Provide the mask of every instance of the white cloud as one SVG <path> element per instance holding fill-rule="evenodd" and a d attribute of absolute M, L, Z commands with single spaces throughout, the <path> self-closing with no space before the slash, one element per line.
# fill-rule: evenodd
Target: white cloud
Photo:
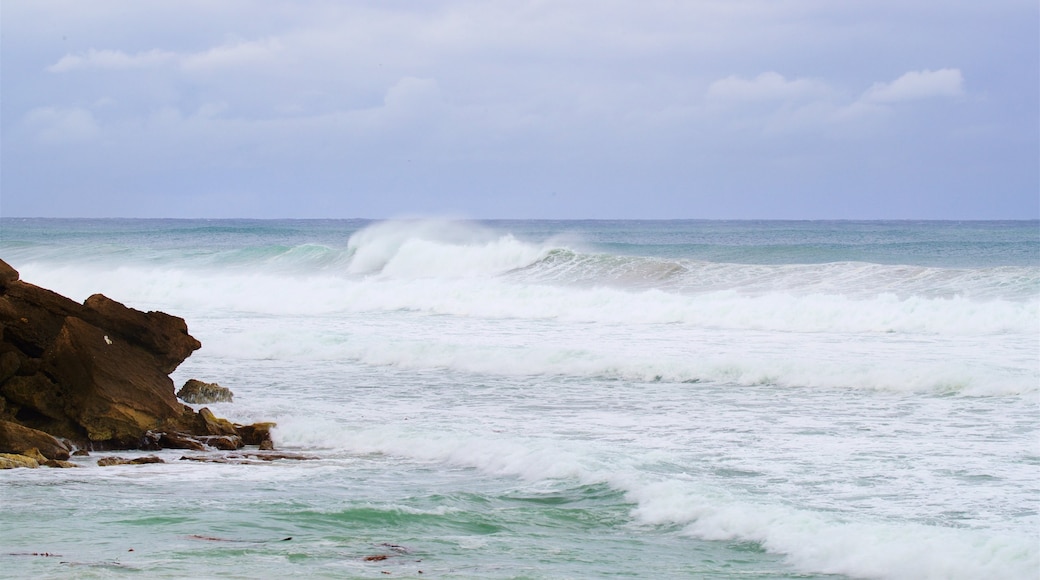
<path fill-rule="evenodd" d="M 772 100 L 784 100 L 817 97 L 830 92 L 827 84 L 817 80 L 809 79 L 798 79 L 788 80 L 782 75 L 773 71 L 760 74 L 753 79 L 746 79 L 736 76 L 732 76 L 713 82 L 708 89 L 709 98 L 721 100 L 749 101 Z"/>
<path fill-rule="evenodd" d="M 906 73 L 890 83 L 875 83 L 864 95 L 863 100 L 871 102 L 887 103 L 941 97 L 954 97 L 963 94 L 963 77 L 959 69 L 946 68 L 934 71 L 929 70 L 911 71 Z"/>
<path fill-rule="evenodd" d="M 101 50 L 91 49 L 81 54 L 67 54 L 56 63 L 46 68 L 49 72 L 60 73 L 78 70 L 95 69 L 122 70 L 175 65 L 187 71 L 199 71 L 233 67 L 256 63 L 267 62 L 282 50 L 282 44 L 276 40 L 269 39 L 257 41 L 240 41 L 226 44 L 203 51 L 187 53 L 181 53 L 156 49 L 135 53 L 129 53 L 117 50 Z"/>
<path fill-rule="evenodd" d="M 146 68 L 168 63 L 177 59 L 178 55 L 172 52 L 159 50 L 153 50 L 131 54 L 116 50 L 99 50 L 91 49 L 80 55 L 65 55 L 58 62 L 46 68 L 51 72 L 66 72 L 91 68 L 104 69 L 121 69 Z"/>
<path fill-rule="evenodd" d="M 867 90 L 856 97 L 854 92 L 824 80 L 814 79 L 788 79 L 776 72 L 765 72 L 751 79 L 731 76 L 710 83 L 707 93 L 707 103 L 762 103 L 762 107 L 734 109 L 731 126 L 750 129 L 756 134 L 782 134 L 801 131 L 840 131 L 842 135 L 866 134 L 877 128 L 878 121 L 895 112 L 893 105 L 902 102 L 935 98 L 954 97 L 963 94 L 963 77 L 959 69 L 910 71 L 890 82 L 876 82 Z"/>
<path fill-rule="evenodd" d="M 30 110 L 24 118 L 24 122 L 38 142 L 50 144 L 76 143 L 90 140 L 99 134 L 100 129 L 91 112 L 81 108 L 63 108 L 43 107 Z"/>
<path fill-rule="evenodd" d="M 222 45 L 202 52 L 187 54 L 178 59 L 180 66 L 186 70 L 205 70 L 235 67 L 257 63 L 265 63 L 282 51 L 282 45 L 276 38 L 258 41 L 244 41 Z"/>

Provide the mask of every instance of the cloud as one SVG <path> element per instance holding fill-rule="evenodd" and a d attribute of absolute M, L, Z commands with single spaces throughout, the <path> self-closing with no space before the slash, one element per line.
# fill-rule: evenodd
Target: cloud
<path fill-rule="evenodd" d="M 942 23 L 913 3 L 843 3 L 704 0 L 696 2 L 605 0 L 593 15 L 582 2 L 436 0 L 425 3 L 359 2 L 272 0 L 261 10 L 246 2 L 167 1 L 139 4 L 40 1 L 6 4 L 4 112 L 13 122 L 5 136 L 5 202 L 20 194 L 30 203 L 45 184 L 69 178 L 96 184 L 97 190 L 131 191 L 127 175 L 138 173 L 150 189 L 188 190 L 187 185 L 253 179 L 257 190 L 282 191 L 296 180 L 322 195 L 399 190 L 433 205 L 457 192 L 480 189 L 525 192 L 570 184 L 575 191 L 661 191 L 660 210 L 695 217 L 680 210 L 691 191 L 753 191 L 777 158 L 802 155 L 811 171 L 790 173 L 792 191 L 851 181 L 840 168 L 908 166 L 911 175 L 956 176 L 966 185 L 977 168 L 1035 185 L 1037 71 L 1035 8 L 1014 0 L 949 6 Z M 896 170 L 863 175 L 874 191 L 903 186 Z M 985 137 L 966 137 L 977 127 L 992 127 Z M 986 99 L 949 98 L 970 92 Z"/>
<path fill-rule="evenodd" d="M 864 101 L 879 103 L 886 103 L 942 97 L 954 97 L 963 94 L 963 77 L 959 69 L 946 68 L 934 71 L 929 70 L 911 71 L 906 73 L 890 83 L 875 83 L 863 96 Z"/>
<path fill-rule="evenodd" d="M 118 50 L 101 50 L 91 49 L 81 54 L 67 54 L 56 63 L 46 68 L 49 72 L 62 73 L 78 70 L 95 69 L 120 70 L 151 68 L 170 65 L 175 65 L 186 71 L 202 71 L 241 66 L 246 64 L 267 62 L 283 49 L 281 43 L 274 39 L 255 41 L 239 41 L 218 46 L 204 51 L 184 53 L 156 49 L 134 53 L 129 53 Z"/>
<path fill-rule="evenodd" d="M 241 66 L 250 64 L 267 62 L 284 49 L 281 43 L 276 38 L 257 41 L 242 41 L 218 46 L 206 51 L 184 55 L 177 60 L 183 69 L 192 71 L 199 70 L 207 70 Z"/>
<path fill-rule="evenodd" d="M 56 63 L 46 68 L 48 71 L 58 73 L 87 69 L 113 69 L 117 70 L 139 68 L 146 68 L 164 64 L 175 61 L 178 57 L 177 53 L 155 49 L 134 54 L 130 54 L 117 50 L 99 50 L 91 49 L 80 55 L 67 54 Z"/>
<path fill-rule="evenodd" d="M 782 75 L 776 72 L 763 72 L 753 79 L 746 79 L 736 76 L 730 76 L 713 82 L 708 89 L 708 98 L 720 100 L 751 101 L 799 99 L 822 96 L 830 91 L 827 84 L 817 80 L 809 79 L 800 79 L 788 80 Z"/>
<path fill-rule="evenodd" d="M 76 143 L 90 140 L 99 134 L 100 129 L 91 112 L 81 108 L 65 108 L 44 107 L 32 109 L 28 112 L 23 121 L 38 142 L 50 144 L 57 144 Z"/>
<path fill-rule="evenodd" d="M 877 129 L 879 120 L 893 113 L 897 103 L 935 98 L 948 98 L 963 94 L 963 76 L 958 68 L 947 68 L 938 70 L 911 71 L 890 82 L 876 82 L 867 90 L 858 94 L 834 81 L 815 79 L 788 79 L 778 72 L 764 72 L 753 78 L 731 76 L 717 80 L 708 86 L 706 103 L 730 103 L 757 104 L 761 106 L 734 108 L 730 126 L 752 130 L 756 134 L 786 134 L 799 131 L 839 131 L 845 135 L 861 135 Z"/>

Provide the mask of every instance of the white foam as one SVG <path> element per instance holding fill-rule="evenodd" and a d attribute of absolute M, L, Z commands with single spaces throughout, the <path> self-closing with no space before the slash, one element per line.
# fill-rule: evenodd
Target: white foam
<path fill-rule="evenodd" d="M 679 525 L 687 534 L 701 539 L 756 542 L 770 552 L 784 555 L 793 566 L 808 573 L 841 574 L 862 578 L 919 579 L 1033 578 L 1040 563 L 1040 552 L 1034 538 L 1008 533 L 866 519 L 851 511 L 844 515 L 798 509 L 699 484 L 681 474 L 668 478 L 649 475 L 629 464 L 629 459 L 614 457 L 573 441 L 562 447 L 559 441 L 529 437 L 402 430 L 384 426 L 377 429 L 341 430 L 303 419 L 279 424 L 279 433 L 284 443 L 312 446 L 322 441 L 329 446 L 330 433 L 337 433 L 333 445 L 353 454 L 383 454 L 477 469 L 486 474 L 517 477 L 527 482 L 574 481 L 582 484 L 605 483 L 621 490 L 634 505 L 632 516 L 639 523 L 652 526 Z"/>
<path fill-rule="evenodd" d="M 759 542 L 768 551 L 786 555 L 792 564 L 805 571 L 870 578 L 921 579 L 1034 578 L 1040 566 L 1040 552 L 1034 538 L 966 529 L 947 528 L 904 522 L 896 523 L 849 519 L 777 505 L 750 503 L 720 492 L 706 493 L 685 482 L 673 480 L 648 485 L 629 493 L 639 503 L 633 514 L 637 519 L 648 524 L 680 524 L 689 535 L 708 540 L 738 540 Z"/>
<path fill-rule="evenodd" d="M 294 275 L 249 271 L 195 272 L 173 268 L 122 266 L 101 274 L 95 269 L 72 266 L 52 267 L 27 263 L 22 278 L 80 300 L 97 291 L 141 309 L 165 309 L 182 315 L 236 312 L 266 315 L 313 315 L 411 310 L 430 314 L 499 319 L 547 319 L 572 323 L 683 324 L 709 328 L 804 332 L 894 333 L 961 335 L 1018 333 L 1035 334 L 1040 330 L 1040 298 L 1016 301 L 997 299 L 974 300 L 962 297 L 901 297 L 886 293 L 860 299 L 838 294 L 775 292 L 750 296 L 727 290 L 682 295 L 658 290 L 631 291 L 601 287 L 568 287 L 519 283 L 481 277 L 469 279 L 387 279 L 399 270 L 418 273 L 422 262 L 435 271 L 438 261 L 428 257 L 409 261 L 409 266 L 385 263 L 381 277 L 362 279 L 328 274 Z M 506 253 L 493 249 L 512 242 L 493 241 L 489 261 L 474 260 L 469 266 L 456 268 L 456 274 L 502 268 Z M 479 255 L 487 247 L 469 248 Z M 409 242 L 421 246 L 427 242 Z"/>

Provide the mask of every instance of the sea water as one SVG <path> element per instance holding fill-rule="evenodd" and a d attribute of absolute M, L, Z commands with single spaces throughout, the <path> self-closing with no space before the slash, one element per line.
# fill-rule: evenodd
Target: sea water
<path fill-rule="evenodd" d="M 190 377 L 218 383 L 234 391 L 234 402 L 209 405 L 217 414 L 239 422 L 274 420 L 276 446 L 318 459 L 239 465 L 179 461 L 185 451 L 159 451 L 166 464 L 98 468 L 99 452 L 76 460 L 83 468 L 0 471 L 0 576 L 46 578 L 275 578 L 291 576 L 341 578 L 1037 578 L 1040 573 L 1040 225 L 1036 222 L 392 221 L 0 220 L 0 253 L 27 281 L 81 300 L 98 291 L 140 310 L 160 310 L 182 317 L 203 346 L 172 375 L 178 386 Z"/>

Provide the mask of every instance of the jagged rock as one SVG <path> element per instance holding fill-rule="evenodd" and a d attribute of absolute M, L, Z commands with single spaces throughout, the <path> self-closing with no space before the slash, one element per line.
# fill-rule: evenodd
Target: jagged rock
<path fill-rule="evenodd" d="M 207 404 L 219 402 L 233 402 L 233 394 L 230 390 L 215 383 L 208 383 L 194 379 L 189 379 L 176 394 L 177 397 L 186 402 L 192 404 Z"/>
<path fill-rule="evenodd" d="M 44 432 L 26 427 L 9 421 L 0 420 L 0 452 L 20 454 L 24 454 L 28 449 L 36 449 L 45 459 L 60 460 L 67 460 L 70 456 L 70 448 L 54 437 Z"/>
<path fill-rule="evenodd" d="M 210 447 L 221 450 L 231 451 L 240 449 L 244 444 L 239 436 L 235 435 L 219 435 L 217 436 L 208 436 L 199 438 L 201 442 Z"/>
<path fill-rule="evenodd" d="M 202 442 L 188 434 L 179 432 L 163 432 L 158 435 L 158 448 L 185 449 L 197 450 L 198 451 L 206 450 L 206 446 Z"/>
<path fill-rule="evenodd" d="M 262 422 L 249 425 L 234 425 L 236 432 L 242 439 L 245 445 L 258 445 L 262 447 L 269 444 L 273 450 L 273 443 L 271 435 L 271 429 L 277 425 L 272 422 Z"/>
<path fill-rule="evenodd" d="M 184 320 L 159 312 L 141 312 L 97 294 L 80 304 L 53 292 L 19 280 L 16 271 L 0 259 L 0 328 L 3 340 L 0 344 L 0 408 L 7 420 L 97 448 L 135 448 L 146 431 L 184 422 L 184 407 L 176 399 L 169 374 L 201 344 L 188 334 Z"/>
<path fill-rule="evenodd" d="M 39 468 L 39 463 L 36 459 L 20 454 L 0 453 L 0 469 L 8 469 L 24 467 L 25 468 Z"/>
<path fill-rule="evenodd" d="M 271 449 L 270 424 L 260 423 L 245 427 L 215 416 L 207 407 L 197 412 L 177 399 L 169 374 L 202 344 L 188 334 L 184 320 L 161 312 L 141 312 L 96 293 L 81 304 L 46 289 L 21 281 L 18 272 L 0 259 L 0 450 L 20 454 L 35 446 L 47 461 L 65 461 L 71 449 L 156 449 L 166 448 L 235 450 L 247 444 Z M 194 384 L 198 396 L 213 400 L 231 400 L 231 392 L 221 386 L 192 380 L 181 390 L 185 399 L 200 403 L 203 399 L 189 399 L 185 389 Z M 103 458 L 102 463 L 109 464 L 117 459 Z"/>
<path fill-rule="evenodd" d="M 198 411 L 193 432 L 202 435 L 238 435 L 234 425 L 226 419 L 216 417 L 209 409 L 204 407 Z"/>
<path fill-rule="evenodd" d="M 0 260 L 0 289 L 5 288 L 12 282 L 19 280 L 19 273 L 7 263 Z"/>

